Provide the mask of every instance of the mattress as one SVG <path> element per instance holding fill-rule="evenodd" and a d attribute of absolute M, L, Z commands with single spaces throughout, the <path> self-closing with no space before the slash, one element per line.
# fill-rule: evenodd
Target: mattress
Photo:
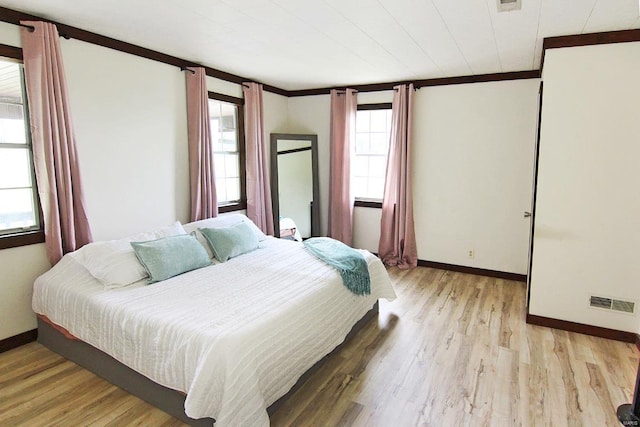
<path fill-rule="evenodd" d="M 395 295 L 385 268 L 376 257 L 363 250 L 371 276 L 371 296 L 355 296 L 344 287 L 337 271 L 314 257 L 298 242 L 269 238 L 257 250 L 222 263 L 189 272 L 152 285 L 140 282 L 124 288 L 106 289 L 73 259 L 73 254 L 66 255 L 55 267 L 36 280 L 34 286 L 33 309 L 74 335 L 163 386 L 186 393 L 185 413 L 192 418 L 214 417 L 217 426 L 240 425 L 269 426 L 266 408 L 289 390 L 306 370 L 341 343 L 353 325 L 381 298 L 394 299 Z"/>

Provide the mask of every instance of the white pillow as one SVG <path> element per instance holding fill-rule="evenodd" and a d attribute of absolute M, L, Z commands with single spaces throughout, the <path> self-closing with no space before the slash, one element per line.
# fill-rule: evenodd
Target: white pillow
<path fill-rule="evenodd" d="M 192 233 L 205 248 L 211 259 L 214 256 L 206 239 L 198 229 L 199 228 L 227 228 L 242 222 L 248 224 L 255 234 L 259 241 L 263 241 L 267 239 L 267 237 L 249 218 L 242 214 L 232 213 L 234 214 L 224 214 L 217 217 L 197 221 L 186 224 L 184 224 L 184 230 L 188 233 Z"/>
<path fill-rule="evenodd" d="M 160 238 L 173 236 L 178 235 L 187 234 L 186 230 L 185 230 L 180 222 L 177 221 L 172 224 L 168 226 L 162 227 L 158 229 L 151 232 L 154 236 L 149 240 L 155 240 Z M 140 233 L 137 235 L 131 236 L 130 241 L 133 241 L 133 238 L 136 237 L 135 241 L 143 241 L 138 239 L 137 240 L 137 236 L 145 235 L 150 233 Z"/>
<path fill-rule="evenodd" d="M 141 233 L 116 240 L 97 242 L 91 243 L 74 252 L 72 256 L 89 271 L 91 275 L 101 282 L 107 288 L 114 288 L 123 287 L 148 277 L 148 273 L 138 260 L 130 242 L 143 242 L 186 233 L 179 221 L 175 223 L 152 232 Z"/>

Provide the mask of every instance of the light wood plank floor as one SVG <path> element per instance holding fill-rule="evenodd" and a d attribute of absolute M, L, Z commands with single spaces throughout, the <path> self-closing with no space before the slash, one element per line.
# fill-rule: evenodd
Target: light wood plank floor
<path fill-rule="evenodd" d="M 378 321 L 372 321 L 339 351 L 270 417 L 274 426 L 617 426 L 616 407 L 631 400 L 639 354 L 633 345 L 525 324 L 525 286 L 521 283 L 426 268 L 419 268 L 408 272 L 391 268 L 390 273 L 399 298 L 392 303 L 382 302 Z M 0 425 L 57 426 L 69 425 L 120 426 L 126 425 L 177 426 L 182 423 L 58 356 L 35 342 L 0 355 Z"/>

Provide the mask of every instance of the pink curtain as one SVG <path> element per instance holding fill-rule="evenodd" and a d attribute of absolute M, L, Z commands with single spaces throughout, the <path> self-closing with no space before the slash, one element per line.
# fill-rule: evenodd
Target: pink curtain
<path fill-rule="evenodd" d="M 188 133 L 191 203 L 191 222 L 218 216 L 218 211 L 213 156 L 212 139 L 210 129 L 210 121 L 205 71 L 202 67 L 186 68 L 187 101 Z"/>
<path fill-rule="evenodd" d="M 412 132 L 413 100 L 414 88 L 412 83 L 409 87 L 405 84 L 396 86 L 392 106 L 392 120 L 390 142 L 387 164 L 384 194 L 382 206 L 381 234 L 378 251 L 380 257 L 385 264 L 403 269 L 417 267 L 417 251 L 414 227 L 411 173 L 411 154 Z"/>
<path fill-rule="evenodd" d="M 21 28 L 24 68 L 30 119 L 34 161 L 38 190 L 44 218 L 45 243 L 49 260 L 53 266 L 66 253 L 75 250 L 92 241 L 92 235 L 87 215 L 82 187 L 73 127 L 58 33 L 54 24 L 40 22 L 26 21 L 21 24 L 32 26 L 35 30 Z"/>
<path fill-rule="evenodd" d="M 352 233 L 353 198 L 351 192 L 350 174 L 351 146 L 355 138 L 355 126 L 357 106 L 357 92 L 351 88 L 344 91 L 331 90 L 331 116 L 330 151 L 330 184 L 328 230 L 328 236 L 341 241 L 348 245 L 352 245 L 353 231 Z"/>
<path fill-rule="evenodd" d="M 274 235 L 274 229 L 269 172 L 267 166 L 266 145 L 264 131 L 263 106 L 263 85 L 251 82 L 243 84 L 243 90 L 245 102 L 245 118 L 246 162 L 247 215 L 265 234 Z"/>

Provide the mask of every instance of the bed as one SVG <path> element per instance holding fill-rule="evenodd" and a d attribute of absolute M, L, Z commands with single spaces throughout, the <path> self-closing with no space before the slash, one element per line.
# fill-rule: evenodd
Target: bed
<path fill-rule="evenodd" d="M 129 378 L 126 368 L 151 380 L 152 395 L 166 391 L 183 398 L 184 412 L 189 422 L 202 419 L 210 425 L 215 419 L 216 426 L 240 425 L 269 426 L 267 408 L 288 392 L 306 372 L 341 343 L 356 324 L 376 307 L 379 298 L 394 299 L 395 295 L 385 268 L 375 256 L 363 250 L 371 278 L 371 295 L 357 297 L 345 288 L 337 271 L 312 255 L 298 242 L 264 237 L 256 250 L 149 285 L 144 279 L 122 287 L 106 288 L 80 261 L 78 255 L 68 254 L 53 268 L 35 281 L 32 307 L 39 316 L 39 340 L 67 357 L 93 360 L 98 369 L 111 360 L 126 367 L 124 373 L 103 375 L 117 384 L 117 377 Z M 105 362 L 96 362 L 98 356 L 87 356 L 85 350 L 105 356 Z M 87 346 L 76 351 L 66 350 L 76 345 Z M 160 398 L 151 402 L 165 409 Z M 186 230 L 197 228 L 188 224 Z"/>

